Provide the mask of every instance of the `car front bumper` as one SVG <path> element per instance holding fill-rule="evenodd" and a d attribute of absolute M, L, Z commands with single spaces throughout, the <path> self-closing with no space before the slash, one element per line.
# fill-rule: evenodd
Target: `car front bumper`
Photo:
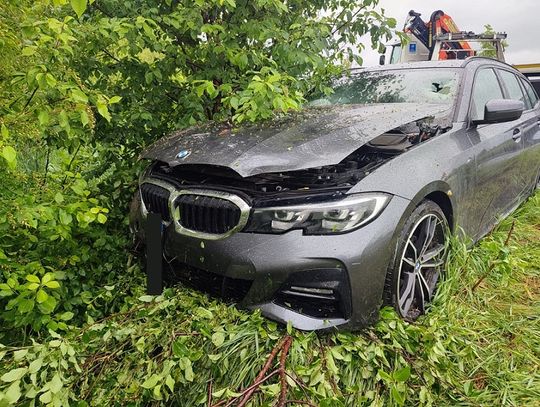
<path fill-rule="evenodd" d="M 295 328 L 303 330 L 315 330 L 335 328 L 358 329 L 373 323 L 377 320 L 382 300 L 386 271 L 394 253 L 397 237 L 395 231 L 399 229 L 410 204 L 408 200 L 395 195 L 384 210 L 375 220 L 361 228 L 346 234 L 319 236 L 305 236 L 299 229 L 280 235 L 262 234 L 238 232 L 222 240 L 206 240 L 177 233 L 172 225 L 165 227 L 163 234 L 164 257 L 173 267 L 167 272 L 172 273 L 179 269 L 183 281 L 197 282 L 196 287 L 213 295 L 233 298 L 240 306 L 251 309 L 260 309 L 263 315 L 282 323 L 291 323 Z M 141 210 L 139 194 L 135 195 L 131 210 L 130 221 L 137 238 L 144 241 L 144 217 Z"/>

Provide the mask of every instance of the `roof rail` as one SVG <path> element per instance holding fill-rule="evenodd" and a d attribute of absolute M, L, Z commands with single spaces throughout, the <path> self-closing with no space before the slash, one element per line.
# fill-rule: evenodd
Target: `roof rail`
<path fill-rule="evenodd" d="M 457 42 L 467 40 L 487 41 L 485 42 L 503 40 L 507 39 L 507 34 L 505 33 L 485 34 L 487 33 L 477 34 L 473 32 L 466 32 L 462 32 L 452 33 L 447 33 L 436 35 L 435 38 L 436 41 L 453 42 Z"/>

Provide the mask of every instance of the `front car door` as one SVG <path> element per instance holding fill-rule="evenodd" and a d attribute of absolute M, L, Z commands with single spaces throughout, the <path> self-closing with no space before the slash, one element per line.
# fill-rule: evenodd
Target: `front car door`
<path fill-rule="evenodd" d="M 473 146 L 476 169 L 476 189 L 474 198 L 471 204 L 471 211 L 476 214 L 473 227 L 474 238 L 479 238 L 489 231 L 492 226 L 503 216 L 507 214 L 523 199 L 524 187 L 523 178 L 521 172 L 521 155 L 523 148 L 522 119 L 511 122 L 471 126 L 468 133 Z M 470 122 L 483 119 L 486 104 L 491 100 L 505 98 L 506 89 L 501 86 L 501 82 L 493 67 L 482 67 L 477 70 L 474 81 L 469 113 Z"/>

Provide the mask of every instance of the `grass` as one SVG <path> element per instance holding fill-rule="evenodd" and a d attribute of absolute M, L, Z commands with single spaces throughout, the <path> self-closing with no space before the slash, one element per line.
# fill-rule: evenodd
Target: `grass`
<path fill-rule="evenodd" d="M 414 324 L 402 321 L 389 309 L 382 310 L 381 321 L 374 327 L 360 333 L 304 333 L 279 326 L 255 313 L 247 313 L 183 288 L 169 289 L 160 298 L 142 297 L 133 308 L 73 330 L 68 336 L 25 348 L 6 348 L 0 375 L 15 368 L 27 367 L 39 357 L 44 360 L 39 377 L 28 375 L 21 379 L 21 389 L 29 395 L 25 400 L 42 397 L 50 388 L 56 374 L 63 385 L 51 396 L 62 405 L 76 401 L 84 405 L 140 405 L 221 406 L 238 405 L 257 379 L 269 376 L 246 401 L 251 406 L 293 405 L 332 406 L 387 405 L 540 406 L 540 194 L 537 194 L 472 250 L 457 241 L 453 242 L 447 278 L 441 287 L 431 311 Z M 277 355 L 263 368 L 273 350 Z"/>

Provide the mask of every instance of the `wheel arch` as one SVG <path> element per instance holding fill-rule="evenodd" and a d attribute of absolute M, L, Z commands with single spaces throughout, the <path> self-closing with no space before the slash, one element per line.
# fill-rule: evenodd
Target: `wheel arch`
<path fill-rule="evenodd" d="M 455 203 L 453 199 L 453 193 L 451 188 L 445 181 L 436 181 L 426 186 L 416 193 L 409 206 L 407 218 L 414 209 L 420 205 L 423 201 L 428 200 L 435 202 L 442 210 L 448 222 L 451 231 L 454 231 L 455 227 Z"/>

